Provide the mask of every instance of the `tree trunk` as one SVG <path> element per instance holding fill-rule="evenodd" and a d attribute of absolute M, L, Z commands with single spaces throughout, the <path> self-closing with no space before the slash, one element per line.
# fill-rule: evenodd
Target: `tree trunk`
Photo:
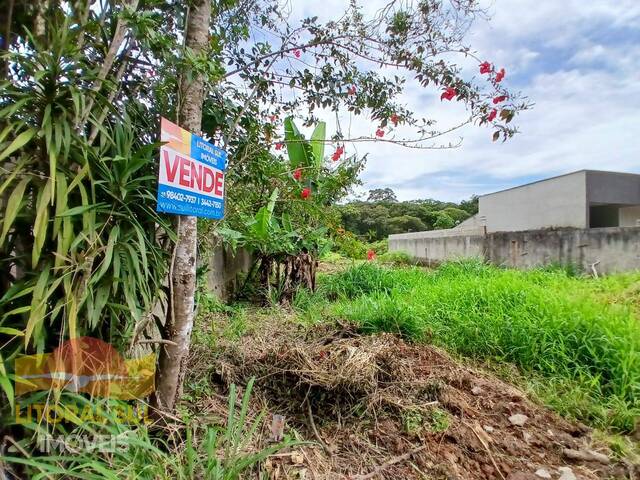
<path fill-rule="evenodd" d="M 33 34 L 36 38 L 43 41 L 46 34 L 46 14 L 49 7 L 49 0 L 38 0 L 34 2 L 35 8 L 35 12 L 33 24 Z"/>
<path fill-rule="evenodd" d="M 5 55 L 10 49 L 12 38 L 12 31 L 13 13 L 15 2 L 15 0 L 8 0 L 6 8 L 0 11 L 0 26 L 2 29 L 1 33 L 2 37 L 2 45 L 0 45 L 0 54 Z M 0 79 L 4 80 L 4 79 L 8 78 L 8 71 L 9 63 L 6 58 L 0 58 Z"/>
<path fill-rule="evenodd" d="M 178 218 L 177 241 L 174 254 L 175 260 L 173 267 L 171 309 L 171 316 L 167 318 L 165 339 L 174 343 L 163 345 L 160 350 L 160 356 L 156 381 L 155 406 L 167 410 L 173 409 L 180 394 L 184 370 L 184 364 L 188 356 L 191 334 L 194 322 L 194 304 L 196 280 L 197 218 L 189 216 L 183 216 Z M 183 128 L 200 134 L 205 84 L 201 75 L 193 75 L 188 72 L 182 72 L 180 83 L 180 96 L 181 102 L 178 106 L 178 122 Z M 207 48 L 211 13 L 211 0 L 195 0 L 191 5 L 188 12 L 185 31 L 185 47 L 197 55 Z"/>
<path fill-rule="evenodd" d="M 291 302 L 297 291 L 301 287 L 306 288 L 313 292 L 316 287 L 316 279 L 317 261 L 311 254 L 304 252 L 294 256 L 288 256 L 285 260 L 284 278 L 282 288 L 282 302 Z"/>

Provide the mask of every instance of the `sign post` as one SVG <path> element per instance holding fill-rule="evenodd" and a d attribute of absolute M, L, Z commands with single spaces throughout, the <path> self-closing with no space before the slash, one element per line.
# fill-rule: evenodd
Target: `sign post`
<path fill-rule="evenodd" d="M 161 122 L 161 142 L 166 142 L 160 150 L 159 182 L 156 211 L 160 212 L 214 219 L 222 219 L 224 215 L 224 184 L 227 152 L 162 117 Z"/>

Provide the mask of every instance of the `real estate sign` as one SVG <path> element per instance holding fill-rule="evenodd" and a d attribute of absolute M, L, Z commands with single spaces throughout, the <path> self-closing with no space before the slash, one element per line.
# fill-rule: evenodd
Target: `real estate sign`
<path fill-rule="evenodd" d="M 224 173 L 228 153 L 214 145 L 162 117 L 161 122 L 161 142 L 166 142 L 160 149 L 159 183 L 157 201 L 157 211 L 161 212 L 217 219 L 223 218 L 224 210 Z"/>

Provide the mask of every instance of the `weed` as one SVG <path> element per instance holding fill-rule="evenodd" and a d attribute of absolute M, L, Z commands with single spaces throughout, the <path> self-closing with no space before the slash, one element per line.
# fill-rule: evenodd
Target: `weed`
<path fill-rule="evenodd" d="M 337 252 L 326 252 L 321 258 L 322 263 L 323 262 L 332 263 L 337 263 L 345 260 L 344 256 Z"/>
<path fill-rule="evenodd" d="M 444 432 L 449 428 L 451 421 L 449 414 L 445 411 L 439 408 L 435 407 L 430 410 L 428 418 L 426 420 L 429 430 L 434 433 L 440 433 Z"/>
<path fill-rule="evenodd" d="M 416 340 L 421 339 L 425 332 L 420 322 L 420 307 L 404 302 L 398 301 L 397 295 L 386 293 L 375 293 L 371 295 L 363 295 L 350 302 L 339 304 L 335 311 L 337 315 L 360 323 L 364 332 L 371 333 L 381 331 L 400 334 L 402 337 Z"/>
<path fill-rule="evenodd" d="M 236 387 L 232 384 L 230 390 L 227 423 L 224 428 L 206 427 L 203 439 L 197 447 L 194 441 L 194 432 L 198 432 L 194 425 L 187 427 L 187 436 L 184 449 L 181 453 L 179 468 L 182 477 L 187 479 L 234 480 L 240 478 L 240 474 L 263 461 L 269 456 L 284 448 L 301 444 L 290 439 L 255 452 L 248 448 L 264 418 L 264 413 L 259 414 L 251 423 L 248 419 L 248 412 L 249 402 L 254 380 L 250 379 L 238 409 L 236 402 Z M 222 456 L 217 454 L 223 452 Z"/>
<path fill-rule="evenodd" d="M 57 455 L 50 453 L 34 456 L 15 454 L 34 450 L 33 439 L 26 437 L 19 442 L 13 443 L 8 455 L 2 457 L 3 466 L 9 474 L 21 471 L 25 478 L 45 478 L 118 479 L 237 480 L 243 472 L 253 468 L 272 454 L 284 448 L 301 444 L 290 439 L 258 450 L 249 447 L 258 429 L 263 424 L 264 414 L 260 414 L 251 422 L 248 416 L 249 401 L 253 384 L 252 379 L 247 386 L 240 405 L 236 405 L 236 390 L 233 384 L 230 389 L 227 425 L 217 427 L 209 426 L 202 431 L 194 425 L 187 424 L 184 443 L 172 446 L 162 440 L 151 437 L 146 425 L 131 426 L 118 421 L 117 417 L 110 413 L 106 403 L 99 408 L 91 401 L 79 395 L 73 395 L 73 400 L 101 411 L 103 418 L 81 422 L 70 432 L 57 423 L 58 433 L 75 438 L 73 453 Z M 118 436 L 117 448 L 108 451 L 79 448 L 77 439 L 87 436 Z M 36 436 L 49 433 L 43 425 L 33 422 L 23 425 Z"/>
<path fill-rule="evenodd" d="M 403 427 L 406 433 L 412 435 L 416 435 L 420 433 L 423 427 L 424 419 L 422 413 L 418 410 L 411 409 L 407 409 L 402 412 L 402 419 Z"/>
<path fill-rule="evenodd" d="M 358 266 L 324 280 L 325 287 L 338 301 L 331 308 L 334 314 L 358 323 L 368 332 L 383 331 L 394 332 L 415 340 L 429 340 L 462 355 L 481 360 L 491 359 L 516 364 L 522 371 L 539 374 L 531 377 L 531 389 L 544 401 L 566 415 L 575 417 L 596 426 L 610 426 L 623 431 L 633 430 L 634 419 L 640 412 L 640 324 L 633 312 L 633 300 L 623 298 L 614 306 L 604 300 L 603 292 L 593 295 L 597 289 L 629 288 L 639 275 L 618 283 L 612 277 L 600 280 L 574 276 L 572 272 L 557 268 L 520 271 L 503 269 L 475 261 L 445 263 L 437 271 L 429 272 L 416 268 L 390 269 L 368 264 Z"/>
<path fill-rule="evenodd" d="M 417 435 L 425 429 L 432 433 L 440 433 L 444 432 L 449 428 L 451 421 L 449 414 L 440 408 L 434 407 L 426 412 L 414 409 L 409 409 L 402 412 L 402 421 L 405 432 L 411 435 Z"/>
<path fill-rule="evenodd" d="M 366 294 L 384 292 L 390 292 L 396 284 L 397 280 L 395 273 L 391 270 L 371 263 L 363 263 L 350 268 L 342 272 L 320 279 L 323 290 L 328 298 L 336 298 L 343 297 L 351 299 Z"/>
<path fill-rule="evenodd" d="M 248 327 L 247 312 L 245 308 L 239 307 L 234 309 L 228 317 L 228 321 L 223 332 L 223 337 L 231 339 L 236 339 L 242 336 L 246 331 Z"/>
<path fill-rule="evenodd" d="M 392 252 L 387 252 L 379 256 L 378 260 L 383 263 L 388 263 L 394 265 L 415 265 L 416 261 L 409 253 L 402 251 L 394 251 Z"/>

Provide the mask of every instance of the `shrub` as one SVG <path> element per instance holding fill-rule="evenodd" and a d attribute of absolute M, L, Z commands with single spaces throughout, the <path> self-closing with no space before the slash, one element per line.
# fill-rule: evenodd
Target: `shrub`
<path fill-rule="evenodd" d="M 363 259 L 366 257 L 367 245 L 361 241 L 351 232 L 346 232 L 335 238 L 335 247 L 339 253 L 348 258 L 355 259 Z"/>
<path fill-rule="evenodd" d="M 402 251 L 396 251 L 392 252 L 387 252 L 383 254 L 378 257 L 379 261 L 395 265 L 415 265 L 416 261 L 409 253 Z"/>
<path fill-rule="evenodd" d="M 387 239 L 383 239 L 369 244 L 368 249 L 370 249 L 374 251 L 378 256 L 386 254 L 388 251 L 388 241 Z"/>

